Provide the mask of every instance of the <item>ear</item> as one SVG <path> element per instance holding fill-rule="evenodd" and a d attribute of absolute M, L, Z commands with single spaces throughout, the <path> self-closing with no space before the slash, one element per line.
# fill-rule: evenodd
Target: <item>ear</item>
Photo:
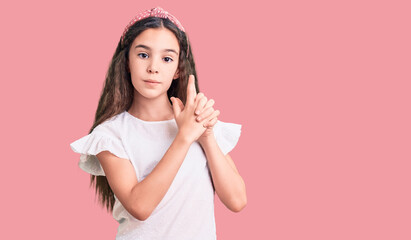
<path fill-rule="evenodd" d="M 179 78 L 179 69 L 177 69 L 175 74 L 174 75 L 173 80 Z"/>

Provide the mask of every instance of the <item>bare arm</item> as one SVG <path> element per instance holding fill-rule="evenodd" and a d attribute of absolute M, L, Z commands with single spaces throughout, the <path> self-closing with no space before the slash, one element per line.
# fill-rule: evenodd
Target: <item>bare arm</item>
<path fill-rule="evenodd" d="M 138 181 L 133 166 L 128 159 L 119 158 L 108 151 L 103 151 L 96 155 L 102 166 L 110 186 L 119 200 L 128 212 L 136 218 L 142 221 L 146 220 L 164 197 L 172 183 L 191 145 L 191 141 L 189 141 L 179 133 L 163 157 L 149 175 L 139 183 Z"/>
<path fill-rule="evenodd" d="M 219 147 L 213 134 L 206 138 L 200 143 L 203 148 L 205 152 L 212 177 L 216 192 L 218 196 L 224 205 L 229 209 L 234 212 L 238 212 L 242 210 L 247 203 L 246 190 L 245 184 L 236 167 L 232 159 L 228 154 L 224 156 L 223 153 Z"/>

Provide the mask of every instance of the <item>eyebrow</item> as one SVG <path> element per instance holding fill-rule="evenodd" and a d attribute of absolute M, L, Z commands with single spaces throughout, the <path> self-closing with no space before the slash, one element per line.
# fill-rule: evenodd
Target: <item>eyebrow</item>
<path fill-rule="evenodd" d="M 148 50 L 151 50 L 151 48 L 145 45 L 141 44 L 137 45 L 134 47 L 136 48 L 140 47 Z M 165 49 L 162 51 L 167 52 L 174 52 L 177 56 L 179 55 L 176 50 L 172 49 Z"/>

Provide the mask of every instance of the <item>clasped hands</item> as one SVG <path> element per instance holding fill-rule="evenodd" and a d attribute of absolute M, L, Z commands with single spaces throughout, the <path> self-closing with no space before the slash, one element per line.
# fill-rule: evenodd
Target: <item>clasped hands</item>
<path fill-rule="evenodd" d="M 200 143 L 207 138 L 213 136 L 213 127 L 217 122 L 217 118 L 221 112 L 218 110 L 214 110 L 213 106 L 215 102 L 213 99 L 208 99 L 201 91 L 197 94 L 194 81 L 194 75 L 190 75 L 188 80 L 187 93 L 186 105 L 184 106 L 183 102 L 179 98 L 171 97 L 170 100 L 172 101 L 174 113 L 179 130 L 184 131 L 188 135 L 190 135 L 190 140 L 193 141 L 198 140 Z M 198 127 L 200 125 L 203 127 Z"/>

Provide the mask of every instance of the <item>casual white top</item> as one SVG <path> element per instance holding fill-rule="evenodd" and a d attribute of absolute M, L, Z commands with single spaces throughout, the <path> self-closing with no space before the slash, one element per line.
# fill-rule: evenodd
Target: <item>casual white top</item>
<path fill-rule="evenodd" d="M 205 154 L 199 142 L 194 142 L 190 147 L 184 160 L 169 189 L 159 204 L 145 221 L 140 221 L 127 212 L 116 196 L 113 211 L 113 217 L 119 223 L 116 240 L 153 240 L 157 239 L 168 240 L 182 240 L 186 239 L 207 240 L 217 239 L 214 212 L 214 190 L 210 172 Z M 138 182 L 142 181 L 153 169 L 162 158 L 174 140 L 178 132 L 178 127 L 175 119 L 160 121 L 144 121 L 125 111 L 96 126 L 91 133 L 70 144 L 72 150 L 80 155 L 79 167 L 87 173 L 105 176 L 104 171 L 95 155 L 106 150 L 121 158 L 129 159 L 134 167 Z M 242 125 L 223 122 L 218 120 L 213 129 L 217 143 L 224 155 L 231 151 L 237 143 L 240 136 Z"/>

